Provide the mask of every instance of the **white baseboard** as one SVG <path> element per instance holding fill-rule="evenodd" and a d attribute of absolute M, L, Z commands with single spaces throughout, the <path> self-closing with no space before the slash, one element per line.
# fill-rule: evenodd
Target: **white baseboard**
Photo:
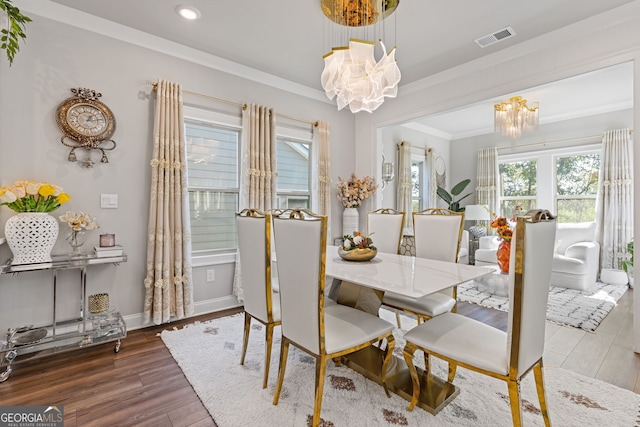
<path fill-rule="evenodd" d="M 194 313 L 192 317 L 238 307 L 242 306 L 244 304 L 238 302 L 237 298 L 234 296 L 226 296 L 224 297 L 201 301 L 196 302 L 194 305 Z M 152 323 L 144 324 L 144 313 L 137 313 L 131 315 L 123 316 L 128 331 L 139 329 L 156 325 Z M 170 323 L 167 324 L 169 327 Z"/>

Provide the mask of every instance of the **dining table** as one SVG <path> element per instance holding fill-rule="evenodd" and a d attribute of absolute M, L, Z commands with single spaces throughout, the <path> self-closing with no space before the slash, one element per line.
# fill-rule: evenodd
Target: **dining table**
<path fill-rule="evenodd" d="M 326 249 L 325 273 L 328 277 L 384 292 L 391 292 L 410 297 L 417 298 L 450 288 L 459 284 L 493 273 L 493 269 L 489 268 L 403 255 L 378 252 L 374 258 L 368 261 L 346 261 L 338 255 L 338 246 L 329 245 Z M 417 405 L 435 415 L 454 399 L 459 393 L 459 389 L 452 383 L 419 369 L 421 389 Z M 381 373 L 384 351 L 378 346 L 371 346 L 344 357 L 342 363 L 373 381 L 382 383 Z M 410 402 L 413 390 L 411 378 L 404 359 L 395 356 L 387 369 L 387 388 Z"/>

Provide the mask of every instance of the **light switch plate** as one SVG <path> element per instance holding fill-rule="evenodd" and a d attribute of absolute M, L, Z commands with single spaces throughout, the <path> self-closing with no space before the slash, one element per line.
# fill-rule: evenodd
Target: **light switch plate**
<path fill-rule="evenodd" d="M 100 201 L 100 207 L 104 209 L 114 209 L 118 208 L 118 195 L 116 194 L 101 194 Z"/>

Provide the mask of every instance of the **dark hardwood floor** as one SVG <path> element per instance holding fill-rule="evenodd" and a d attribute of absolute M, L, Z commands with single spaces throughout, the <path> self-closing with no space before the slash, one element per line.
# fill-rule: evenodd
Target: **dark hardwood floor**
<path fill-rule="evenodd" d="M 176 322 L 170 324 L 131 331 L 123 341 L 119 353 L 114 353 L 112 343 L 22 362 L 15 365 L 9 380 L 0 384 L 0 405 L 64 405 L 65 426 L 151 426 L 158 427 L 215 426 L 214 422 L 157 334 L 164 329 L 178 327 L 196 321 L 202 321 L 237 313 L 242 309 L 233 309 Z M 460 302 L 458 312 L 506 330 L 507 313 Z"/>

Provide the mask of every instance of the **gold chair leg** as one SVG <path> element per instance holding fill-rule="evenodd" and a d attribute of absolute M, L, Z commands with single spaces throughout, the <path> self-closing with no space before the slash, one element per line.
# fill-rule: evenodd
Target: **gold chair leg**
<path fill-rule="evenodd" d="M 249 334 L 251 321 L 251 317 L 246 311 L 245 313 L 244 326 L 243 345 L 240 364 L 243 365 L 245 360 L 246 352 L 248 344 Z"/>
<path fill-rule="evenodd" d="M 327 360 L 324 356 L 320 356 L 316 361 L 316 383 L 315 390 L 314 411 L 313 416 L 312 427 L 318 427 L 320 420 L 320 415 L 322 403 L 322 399 Z"/>
<path fill-rule="evenodd" d="M 389 392 L 387 387 L 386 378 L 388 366 L 393 356 L 393 352 L 395 344 L 395 340 L 392 334 L 388 334 L 390 335 L 386 337 L 387 345 L 386 352 L 383 363 L 381 375 L 382 383 L 385 392 L 388 398 L 392 397 Z"/>
<path fill-rule="evenodd" d="M 272 324 L 266 324 L 265 348 L 265 364 L 264 371 L 263 388 L 267 388 L 268 379 L 270 367 L 271 354 L 273 337 L 274 325 Z"/>
<path fill-rule="evenodd" d="M 508 385 L 510 404 L 512 415 L 512 421 L 514 427 L 522 427 L 521 407 L 522 408 L 521 402 L 520 391 L 520 382 L 512 380 L 507 380 Z"/>
<path fill-rule="evenodd" d="M 540 407 L 544 420 L 546 427 L 550 427 L 551 425 L 549 413 L 545 395 L 543 373 L 543 363 L 541 359 L 540 362 L 534 366 L 533 370 Z"/>
<path fill-rule="evenodd" d="M 407 411 L 412 411 L 417 403 L 420 391 L 420 386 L 418 374 L 416 369 L 413 363 L 413 357 L 417 347 L 411 343 L 407 343 L 404 348 L 403 355 L 406 363 L 409 369 L 410 374 L 412 381 L 413 389 L 412 398 L 409 406 Z"/>
<path fill-rule="evenodd" d="M 286 367 L 286 363 L 288 354 L 289 342 L 286 338 L 283 337 L 281 343 L 281 347 L 279 368 L 278 377 L 274 398 L 273 404 L 277 406 L 279 398 L 283 382 Z"/>
<path fill-rule="evenodd" d="M 457 366 L 455 363 L 451 362 L 449 362 L 448 371 L 448 382 L 453 382 L 453 381 L 455 377 Z"/>

